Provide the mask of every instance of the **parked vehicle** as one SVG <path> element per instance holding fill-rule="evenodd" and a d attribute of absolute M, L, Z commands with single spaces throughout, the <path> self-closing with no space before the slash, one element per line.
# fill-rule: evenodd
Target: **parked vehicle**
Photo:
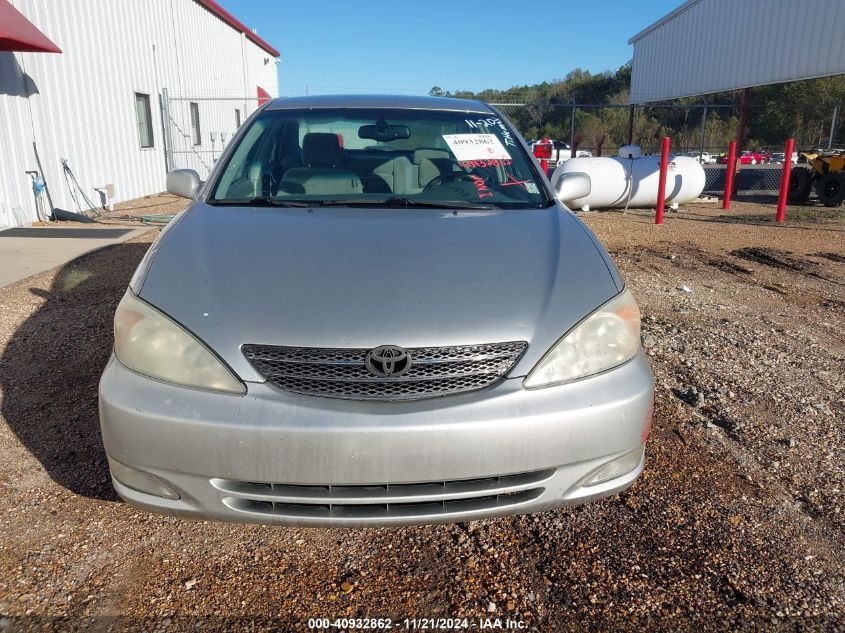
<path fill-rule="evenodd" d="M 571 158 L 571 146 L 567 143 L 560 141 L 552 141 L 552 153 L 551 158 L 547 159 L 550 168 L 555 166 L 559 163 Z M 591 157 L 594 155 L 590 152 L 585 150 L 576 150 L 576 157 Z M 542 139 L 529 144 L 533 151 L 535 145 L 542 143 Z"/>
<path fill-rule="evenodd" d="M 760 153 L 748 150 L 744 150 L 737 158 L 737 162 L 743 164 L 765 164 L 769 162 L 769 156 L 764 153 Z M 727 164 L 728 157 L 725 155 L 719 158 L 719 164 Z"/>
<path fill-rule="evenodd" d="M 790 202 L 802 202 L 808 200 L 811 190 L 815 192 L 819 201 L 827 207 L 835 207 L 841 205 L 845 198 L 845 150 L 826 150 L 814 151 L 802 152 L 801 156 L 808 165 L 797 167 L 791 171 L 788 192 L 788 198 Z"/>
<path fill-rule="evenodd" d="M 386 525 L 459 521 L 540 510 L 605 497 L 628 487 L 642 471 L 653 402 L 653 377 L 640 344 L 640 311 L 610 258 L 587 227 L 558 201 L 588 194 L 590 182 L 582 173 L 560 177 L 552 190 L 506 117 L 481 102 L 429 97 L 317 96 L 272 100 L 260 108 L 235 135 L 203 186 L 192 169 L 170 172 L 166 189 L 193 201 L 160 235 L 136 272 L 116 311 L 114 352 L 99 383 L 102 434 L 116 491 L 131 505 L 164 513 L 230 521 L 309 525 Z"/>
<path fill-rule="evenodd" d="M 785 159 L 785 152 L 775 152 L 771 154 L 771 161 L 769 162 L 782 164 Z M 794 165 L 798 163 L 798 152 L 792 152 L 791 162 Z"/>
<path fill-rule="evenodd" d="M 717 160 L 717 157 L 712 155 L 708 152 L 690 151 L 686 155 L 695 159 L 701 164 L 715 164 Z"/>

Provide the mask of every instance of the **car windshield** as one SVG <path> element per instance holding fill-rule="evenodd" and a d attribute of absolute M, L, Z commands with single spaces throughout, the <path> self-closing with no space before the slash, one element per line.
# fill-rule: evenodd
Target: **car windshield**
<path fill-rule="evenodd" d="M 351 109 L 269 109 L 261 112 L 239 138 L 214 183 L 207 201 L 211 204 L 318 205 L 325 204 L 350 205 L 433 206 L 469 208 L 544 208 L 552 203 L 529 156 L 525 152 L 510 125 L 494 114 L 408 109 Z"/>

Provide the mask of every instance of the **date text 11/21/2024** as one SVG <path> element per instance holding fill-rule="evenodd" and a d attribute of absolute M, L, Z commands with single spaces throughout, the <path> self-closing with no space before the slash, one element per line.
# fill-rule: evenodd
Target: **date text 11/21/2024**
<path fill-rule="evenodd" d="M 423 617 L 419 618 L 405 618 L 395 620 L 391 618 L 308 618 L 307 625 L 308 630 L 359 630 L 382 631 L 392 630 L 435 631 L 470 630 L 511 631 L 527 630 L 529 624 L 523 621 L 509 618 L 446 618 Z"/>

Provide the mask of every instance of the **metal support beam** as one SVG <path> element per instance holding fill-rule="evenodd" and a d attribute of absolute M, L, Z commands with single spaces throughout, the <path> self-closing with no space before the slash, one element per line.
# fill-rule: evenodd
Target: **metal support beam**
<path fill-rule="evenodd" d="M 745 146 L 745 139 L 747 132 L 748 111 L 751 98 L 751 88 L 745 88 L 742 93 L 742 97 L 740 107 L 740 113 L 737 131 L 736 146 L 736 161 L 734 169 L 737 174 L 741 167 L 741 162 L 740 157 Z M 738 179 L 734 179 L 733 184 L 733 193 L 735 196 L 737 189 Z"/>
<path fill-rule="evenodd" d="M 745 139 L 747 132 L 748 109 L 749 107 L 751 96 L 751 87 L 743 89 L 740 107 L 739 119 L 736 138 L 737 144 L 737 155 L 740 155 L 743 149 L 745 149 Z"/>
<path fill-rule="evenodd" d="M 832 149 L 836 127 L 837 121 L 839 105 L 834 107 L 831 124 L 828 143 L 827 149 Z"/>
<path fill-rule="evenodd" d="M 171 103 L 167 87 L 163 88 L 161 95 L 161 111 L 164 137 L 163 142 L 164 147 L 166 171 L 168 172 L 174 170 L 173 151 L 173 144 L 171 134 Z"/>

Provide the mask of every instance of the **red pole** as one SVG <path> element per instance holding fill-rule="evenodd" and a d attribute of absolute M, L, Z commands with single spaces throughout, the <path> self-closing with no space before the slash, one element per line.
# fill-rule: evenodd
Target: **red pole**
<path fill-rule="evenodd" d="M 729 146 L 727 160 L 725 180 L 725 185 L 722 208 L 725 210 L 729 210 L 731 201 L 736 163 L 736 150 L 737 144 L 735 140 L 731 140 Z"/>
<path fill-rule="evenodd" d="M 553 152 L 553 148 L 552 141 L 544 136 L 538 144 L 543 146 L 542 152 L 542 156 L 543 156 L 540 160 L 540 164 L 542 171 L 544 175 L 548 176 L 548 156 L 551 156 Z"/>
<path fill-rule="evenodd" d="M 776 222 L 783 223 L 785 220 L 786 207 L 791 167 L 791 160 L 794 147 L 794 139 L 790 137 L 786 141 L 784 149 L 784 162 L 782 171 L 779 195 L 776 217 Z"/>
<path fill-rule="evenodd" d="M 668 167 L 668 163 L 670 148 L 670 137 L 666 136 L 662 140 L 659 178 L 655 224 L 662 224 L 664 217 L 665 195 L 666 179 Z"/>

